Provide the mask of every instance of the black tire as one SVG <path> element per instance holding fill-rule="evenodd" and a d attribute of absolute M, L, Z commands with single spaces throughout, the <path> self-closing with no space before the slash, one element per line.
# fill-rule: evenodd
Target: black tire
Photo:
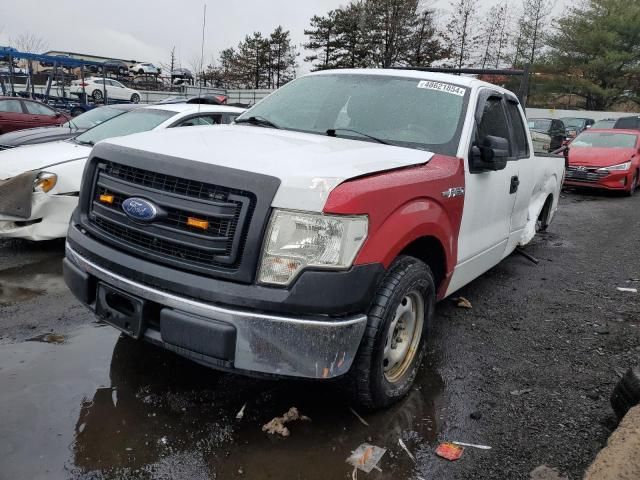
<path fill-rule="evenodd" d="M 132 94 L 130 101 L 135 104 L 139 103 L 140 101 L 140 96 L 137 94 Z"/>
<path fill-rule="evenodd" d="M 640 367 L 637 367 L 629 369 L 615 387 L 612 393 L 610 400 L 613 409 L 619 419 L 622 419 L 629 409 L 640 403 Z"/>
<path fill-rule="evenodd" d="M 542 209 L 538 219 L 537 219 L 535 227 L 536 233 L 541 232 L 545 232 L 550 224 L 549 221 L 553 200 L 552 196 L 548 196 Z"/>
<path fill-rule="evenodd" d="M 349 373 L 344 380 L 353 402 L 363 409 L 374 410 L 386 407 L 398 401 L 408 393 L 414 381 L 425 352 L 424 345 L 434 313 L 436 298 L 435 284 L 432 272 L 426 264 L 417 258 L 402 255 L 392 264 L 378 288 L 368 313 L 368 323 L 356 357 Z M 408 295 L 420 294 L 423 299 L 423 319 L 419 337 L 414 333 L 413 338 L 417 343 L 410 362 L 400 371 L 397 379 L 390 381 L 385 371 L 385 347 L 387 343 L 388 334 L 400 305 Z"/>
<path fill-rule="evenodd" d="M 138 71 L 138 75 L 139 74 L 141 75 L 145 73 L 143 69 L 139 69 Z"/>
<path fill-rule="evenodd" d="M 634 174 L 631 185 L 629 190 L 625 192 L 626 195 L 630 197 L 634 196 L 638 189 L 640 180 L 638 171 L 637 170 Z"/>
<path fill-rule="evenodd" d="M 103 100 L 103 94 L 101 90 L 96 89 L 96 90 L 93 91 L 91 96 L 95 102 L 99 102 Z"/>

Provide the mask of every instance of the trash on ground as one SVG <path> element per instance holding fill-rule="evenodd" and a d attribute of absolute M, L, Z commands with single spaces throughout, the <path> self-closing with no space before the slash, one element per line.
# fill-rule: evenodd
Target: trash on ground
<path fill-rule="evenodd" d="M 437 455 L 448 460 L 453 461 L 458 460 L 462 456 L 464 449 L 463 447 L 450 442 L 440 443 L 435 452 Z"/>
<path fill-rule="evenodd" d="M 237 414 L 236 417 L 237 420 L 239 420 L 243 419 L 244 415 L 245 408 L 247 404 L 245 403 Z"/>
<path fill-rule="evenodd" d="M 360 422 L 364 425 L 368 427 L 369 425 L 367 421 L 362 417 L 351 407 L 349 407 L 349 409 Z"/>
<path fill-rule="evenodd" d="M 520 247 L 516 249 L 516 253 L 522 256 L 531 262 L 537 265 L 540 263 L 540 260 L 530 254 Z"/>
<path fill-rule="evenodd" d="M 621 292 L 636 293 L 639 291 L 635 288 L 619 287 L 617 287 L 617 290 Z"/>
<path fill-rule="evenodd" d="M 355 472 L 358 468 L 366 473 L 370 473 L 374 468 L 380 471 L 382 470 L 376 465 L 380 460 L 387 450 L 383 448 L 366 443 L 362 443 L 357 449 L 353 451 L 350 457 L 345 461 L 354 467 L 354 479 L 356 476 Z"/>
<path fill-rule="evenodd" d="M 561 476 L 559 472 L 555 469 L 549 467 L 545 465 L 542 465 L 530 472 L 530 480 L 568 480 L 568 477 L 564 476 Z"/>
<path fill-rule="evenodd" d="M 290 430 L 284 425 L 287 423 L 298 420 L 303 421 L 310 421 L 311 419 L 305 415 L 301 415 L 296 407 L 292 407 L 281 417 L 276 417 L 274 418 L 262 427 L 262 431 L 272 434 L 279 434 L 284 437 L 288 437 L 290 434 Z"/>
<path fill-rule="evenodd" d="M 467 309 L 473 309 L 472 305 L 470 301 L 464 297 L 457 297 L 452 299 L 452 301 L 456 302 L 457 306 L 457 307 Z"/>
<path fill-rule="evenodd" d="M 511 391 L 510 394 L 515 396 L 519 396 L 525 394 L 531 393 L 533 390 L 530 388 L 525 388 L 527 389 L 517 390 Z"/>
<path fill-rule="evenodd" d="M 401 438 L 400 439 L 399 437 L 398 442 L 400 446 L 407 454 L 411 460 L 415 463 L 416 463 L 416 459 L 414 455 L 410 452 L 408 448 Z"/>
<path fill-rule="evenodd" d="M 484 450 L 489 450 L 493 447 L 484 445 L 467 443 L 464 442 L 452 441 L 453 444 L 461 446 L 474 448 Z"/>

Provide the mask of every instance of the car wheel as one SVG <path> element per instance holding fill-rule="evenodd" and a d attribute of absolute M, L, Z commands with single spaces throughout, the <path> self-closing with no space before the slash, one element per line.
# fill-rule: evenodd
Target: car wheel
<path fill-rule="evenodd" d="M 397 401 L 407 394 L 413 384 L 424 354 L 424 344 L 434 312 L 436 298 L 435 285 L 432 272 L 425 263 L 413 257 L 401 256 L 393 263 L 386 274 L 377 291 L 368 313 L 368 323 L 355 360 L 345 381 L 345 386 L 349 391 L 354 402 L 363 408 L 370 410 L 383 408 Z"/>
<path fill-rule="evenodd" d="M 640 403 L 640 367 L 637 367 L 629 369 L 619 381 L 612 393 L 610 400 L 612 407 L 619 419 L 622 419 L 629 409 Z"/>
<path fill-rule="evenodd" d="M 138 72 L 138 74 L 143 74 L 145 73 L 143 69 L 139 69 Z"/>
<path fill-rule="evenodd" d="M 634 195 L 638 189 L 640 180 L 638 171 L 636 169 L 636 171 L 633 176 L 633 177 L 629 190 L 625 191 L 626 195 L 630 197 Z"/>
<path fill-rule="evenodd" d="M 133 94 L 130 100 L 131 102 L 136 104 L 140 102 L 140 96 L 137 94 Z"/>
<path fill-rule="evenodd" d="M 100 90 L 97 89 L 92 92 L 92 97 L 95 102 L 99 102 L 103 100 L 103 94 L 101 90 Z"/>

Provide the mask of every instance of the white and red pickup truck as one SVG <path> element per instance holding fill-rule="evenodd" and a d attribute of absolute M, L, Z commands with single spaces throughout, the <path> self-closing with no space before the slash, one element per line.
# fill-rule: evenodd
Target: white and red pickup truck
<path fill-rule="evenodd" d="M 211 367 L 243 373 L 326 379 L 341 377 L 359 404 L 371 408 L 385 407 L 408 392 L 421 362 L 435 304 L 488 270 L 548 225 L 556 211 L 564 170 L 564 157 L 534 156 L 523 110 L 512 92 L 469 77 L 408 70 L 342 70 L 313 73 L 291 82 L 239 117 L 234 125 L 212 129 L 196 127 L 113 139 L 96 144 L 85 170 L 79 204 L 69 227 L 64 272 L 65 280 L 76 296 L 102 319 L 136 338 L 144 339 Z"/>

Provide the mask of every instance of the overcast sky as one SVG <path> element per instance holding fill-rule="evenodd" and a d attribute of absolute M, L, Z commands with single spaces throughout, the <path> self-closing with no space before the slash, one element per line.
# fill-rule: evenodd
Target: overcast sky
<path fill-rule="evenodd" d="M 344 0 L 156 0 L 152 2 L 135 0 L 20 0 L 16 1 L 0 0 L 0 45 L 7 45 L 10 39 L 23 32 L 34 33 L 45 39 L 50 49 L 150 62 L 168 62 L 170 48 L 175 45 L 182 66 L 190 68 L 200 54 L 203 4 L 207 4 L 207 21 L 205 41 L 205 63 L 223 49 L 235 45 L 248 33 L 255 31 L 270 33 L 278 24 L 290 31 L 296 46 L 305 41 L 303 31 L 309 24 L 309 19 L 315 14 L 322 14 L 349 2 Z M 449 0 L 436 0 L 432 3 L 444 17 Z M 308 70 L 302 64 L 303 51 L 300 60 L 301 72 Z M 508 0 L 514 4 L 520 4 L 520 0 Z M 481 4 L 493 3 L 481 0 Z"/>

